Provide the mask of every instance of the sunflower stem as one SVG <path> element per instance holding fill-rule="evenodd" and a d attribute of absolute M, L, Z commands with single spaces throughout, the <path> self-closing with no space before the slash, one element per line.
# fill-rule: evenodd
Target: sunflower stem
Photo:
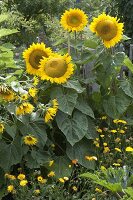
<path fill-rule="evenodd" d="M 68 53 L 70 56 L 70 32 L 68 35 Z"/>

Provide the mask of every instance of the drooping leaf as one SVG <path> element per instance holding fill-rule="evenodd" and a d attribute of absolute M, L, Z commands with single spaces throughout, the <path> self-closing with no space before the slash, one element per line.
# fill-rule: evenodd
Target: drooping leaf
<path fill-rule="evenodd" d="M 129 68 L 129 69 L 133 74 L 133 65 L 130 59 L 126 56 L 125 57 L 125 58 L 123 62 L 124 65 Z"/>
<path fill-rule="evenodd" d="M 52 91 L 51 93 L 51 97 L 53 98 L 57 98 L 57 99 L 59 103 L 59 110 L 60 110 L 65 113 L 69 115 L 71 115 L 76 104 L 77 99 L 78 95 L 76 91 L 72 89 L 67 89 L 63 88 L 65 89 L 59 87 L 55 87 Z"/>
<path fill-rule="evenodd" d="M 10 30 L 12 29 L 8 29 L 2 28 L 4 29 L 0 29 L 0 38 L 4 36 L 10 35 L 18 32 L 18 31 L 19 30 L 15 29 Z"/>
<path fill-rule="evenodd" d="M 131 81 L 126 79 L 121 81 L 120 80 L 120 85 L 122 89 L 125 93 L 126 95 L 132 98 L 133 98 L 133 86 L 131 82 L 129 82 Z"/>
<path fill-rule="evenodd" d="M 88 141 L 90 140 L 84 139 L 83 139 L 77 143 L 73 146 L 72 146 L 69 144 L 67 144 L 67 146 L 66 153 L 68 157 L 72 160 L 73 160 L 77 159 L 79 164 L 80 164 L 85 167 L 91 169 L 95 169 L 95 161 L 89 161 L 85 159 L 85 156 L 92 155 L 94 156 L 93 150 L 94 152 L 94 150 L 90 142 Z"/>
<path fill-rule="evenodd" d="M 78 80 L 68 80 L 67 83 L 66 83 L 62 85 L 67 88 L 74 89 L 77 93 L 81 93 L 86 89 L 82 87 Z"/>
<path fill-rule="evenodd" d="M 69 116 L 61 112 L 58 112 L 56 119 L 57 123 L 57 124 L 59 128 L 63 133 L 66 137 L 67 141 L 72 145 L 73 145 L 77 142 L 81 140 L 87 133 L 88 129 L 88 121 L 86 115 L 85 115 L 82 113 L 78 111 L 75 111 L 73 115 L 73 117 L 69 117 Z"/>
<path fill-rule="evenodd" d="M 93 111 L 89 105 L 88 105 L 87 101 L 88 100 L 83 97 L 83 96 L 79 96 L 77 100 L 76 106 L 75 107 L 83 113 L 93 118 L 95 118 L 94 115 Z"/>

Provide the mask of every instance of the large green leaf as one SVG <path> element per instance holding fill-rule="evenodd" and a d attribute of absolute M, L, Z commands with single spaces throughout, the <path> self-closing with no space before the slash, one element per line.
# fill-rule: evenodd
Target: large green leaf
<path fill-rule="evenodd" d="M 59 87 L 55 87 L 52 91 L 51 93 L 51 97 L 53 98 L 57 98 L 57 99 L 59 103 L 59 110 L 60 110 L 65 113 L 69 115 L 71 115 L 76 104 L 77 99 L 78 95 L 76 91 L 72 89 L 68 89 L 64 88 L 64 89 Z"/>
<path fill-rule="evenodd" d="M 88 178 L 92 180 L 93 180 L 93 182 L 102 186 L 108 189 L 113 192 L 122 192 L 122 188 L 121 183 L 112 183 L 105 181 L 107 180 L 98 179 L 100 178 L 96 175 L 88 172 L 89 173 L 85 173 L 79 176 L 82 177 Z"/>
<path fill-rule="evenodd" d="M 128 67 L 131 72 L 133 73 L 133 65 L 130 59 L 126 56 L 125 57 L 125 58 L 123 62 L 124 65 Z"/>
<path fill-rule="evenodd" d="M 68 115 L 61 113 L 63 112 L 58 112 L 58 113 L 56 118 L 57 124 L 59 128 L 63 133 L 66 137 L 67 141 L 72 145 L 73 145 L 77 142 L 81 140 L 87 133 L 88 129 L 88 121 L 86 115 L 85 115 L 82 113 L 78 111 L 75 111 L 73 115 L 73 117 L 69 117 Z"/>
<path fill-rule="evenodd" d="M 120 85 L 122 89 L 125 93 L 126 95 L 132 98 L 133 98 L 133 86 L 132 82 L 129 82 L 131 81 L 126 79 L 121 81 L 120 80 Z"/>
<path fill-rule="evenodd" d="M 0 146 L 0 166 L 6 171 L 8 171 L 12 165 L 16 164 L 20 162 L 22 158 L 22 152 L 21 141 L 21 137 L 19 136 L 17 136 L 12 143 L 8 145 L 6 144 L 1 143 Z"/>
<path fill-rule="evenodd" d="M 127 187 L 127 189 L 123 190 L 131 197 L 132 197 L 133 200 L 133 188 L 131 187 Z"/>
<path fill-rule="evenodd" d="M 95 169 L 95 161 L 89 161 L 85 159 L 85 156 L 89 156 L 91 155 L 96 156 L 93 153 L 93 149 L 89 140 L 85 139 L 84 139 L 80 141 L 73 146 L 72 146 L 69 144 L 67 144 L 67 146 L 66 153 L 68 157 L 72 160 L 77 159 L 79 164 L 80 164 L 85 167 L 91 169 Z"/>
<path fill-rule="evenodd" d="M 0 29 L 0 38 L 4 36 L 5 36 L 16 33 L 19 31 L 16 29 L 14 29 L 10 30 L 12 29 L 8 29 L 2 28 L 4 29 Z"/>
<path fill-rule="evenodd" d="M 6 124 L 5 128 L 7 133 L 14 139 L 15 135 L 16 137 L 17 130 L 17 126 L 14 124 L 10 126 L 9 124 Z"/>
<path fill-rule="evenodd" d="M 70 81 L 66 81 L 68 82 L 62 85 L 67 88 L 74 89 L 77 93 L 81 93 L 86 89 L 84 88 L 80 85 L 80 84 L 78 80 L 68 80 Z"/>
<path fill-rule="evenodd" d="M 70 159 L 66 156 L 61 156 L 57 157 L 53 160 L 55 161 L 53 165 L 50 167 L 49 168 L 50 172 L 51 170 L 55 172 L 56 178 L 62 178 L 66 176 L 69 177 L 71 175 L 72 169 L 73 168 L 69 168 L 69 166 L 71 163 Z"/>
<path fill-rule="evenodd" d="M 88 118 L 88 131 L 86 135 L 84 136 L 88 139 L 93 139 L 97 137 L 96 128 L 96 127 L 92 119 L 90 118 Z"/>
<path fill-rule="evenodd" d="M 93 111 L 89 105 L 88 106 L 87 99 L 82 96 L 79 96 L 77 100 L 76 106 L 75 107 L 83 113 L 93 118 L 94 118 L 94 114 Z"/>
<path fill-rule="evenodd" d="M 103 106 L 105 111 L 107 115 L 113 118 L 119 118 L 120 116 L 121 115 L 126 111 L 131 102 L 131 99 L 127 96 L 125 95 L 123 91 L 119 90 L 117 94 L 114 96 L 109 96 L 109 98 L 108 99 L 103 101 Z"/>
<path fill-rule="evenodd" d="M 49 162 L 50 160 L 50 156 L 48 152 L 44 151 L 36 151 L 32 149 L 31 153 L 28 153 L 26 156 L 26 161 L 27 159 L 26 166 L 30 168 L 30 169 L 37 168 L 38 168 L 42 165 L 44 165 L 44 164 Z"/>

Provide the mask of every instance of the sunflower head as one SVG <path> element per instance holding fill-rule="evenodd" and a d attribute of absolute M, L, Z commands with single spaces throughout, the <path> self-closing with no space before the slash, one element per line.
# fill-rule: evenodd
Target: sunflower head
<path fill-rule="evenodd" d="M 122 39 L 123 29 L 123 23 L 119 23 L 119 21 L 118 19 L 105 14 L 105 13 L 102 14 L 98 16 L 99 17 L 93 19 L 93 21 L 90 25 L 90 30 L 98 35 L 103 41 L 106 48 L 108 48 L 112 47 L 116 44 Z"/>
<path fill-rule="evenodd" d="M 16 115 L 23 115 L 32 113 L 33 109 L 34 111 L 34 106 L 28 102 L 25 102 L 21 104 L 16 108 Z"/>
<path fill-rule="evenodd" d="M 13 91 L 8 89 L 6 90 L 0 91 L 0 98 L 5 101 L 13 101 L 15 99 L 15 95 Z"/>
<path fill-rule="evenodd" d="M 5 126 L 4 128 L 4 124 L 0 122 L 0 133 L 3 133 Z"/>
<path fill-rule="evenodd" d="M 25 139 L 23 139 L 25 144 L 31 146 L 36 145 L 38 141 L 36 137 L 29 135 L 28 135 L 23 138 Z"/>
<path fill-rule="evenodd" d="M 58 110 L 58 105 L 59 107 L 58 101 L 55 99 L 51 101 L 51 107 L 49 107 L 46 111 L 44 118 L 45 123 L 47 123 L 51 121 L 52 121 L 56 114 Z"/>
<path fill-rule="evenodd" d="M 48 58 L 45 58 L 41 60 L 38 72 L 38 77 L 39 75 L 41 79 L 44 80 L 50 81 L 52 83 L 56 83 L 61 84 L 66 82 L 68 78 L 72 75 L 74 70 L 74 66 L 71 62 L 71 57 L 67 54 L 63 56 L 62 56 L 58 54 L 54 54 Z"/>
<path fill-rule="evenodd" d="M 34 75 L 37 75 L 38 69 L 39 69 L 40 61 L 43 57 L 47 57 L 46 58 L 50 56 L 52 52 L 50 48 L 46 48 L 44 43 L 40 43 L 34 44 L 34 42 L 31 46 L 30 44 L 30 47 L 23 52 L 23 58 L 25 59 L 26 65 L 26 69 L 27 73 Z"/>
<path fill-rule="evenodd" d="M 84 11 L 81 10 L 77 8 L 74 9 L 66 10 L 64 14 L 61 17 L 61 18 L 60 22 L 64 29 L 70 31 L 74 31 L 79 32 L 77 31 L 82 31 L 87 24 L 88 21 L 87 20 L 88 17 L 87 16 L 84 12 Z"/>

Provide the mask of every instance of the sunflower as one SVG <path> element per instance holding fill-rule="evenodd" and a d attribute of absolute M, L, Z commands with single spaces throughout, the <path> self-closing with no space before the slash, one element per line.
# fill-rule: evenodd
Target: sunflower
<path fill-rule="evenodd" d="M 31 146 L 36 145 L 37 141 L 38 142 L 37 138 L 33 137 L 35 136 L 28 135 L 23 138 L 25 139 L 23 139 L 25 144 Z"/>
<path fill-rule="evenodd" d="M 29 114 L 34 110 L 34 106 L 31 104 L 27 102 L 25 102 L 21 104 L 16 108 L 16 115 L 20 115 Z"/>
<path fill-rule="evenodd" d="M 93 19 L 93 21 L 90 25 L 90 30 L 95 33 L 100 37 L 101 37 L 103 41 L 106 48 L 109 48 L 114 46 L 122 39 L 123 29 L 123 23 L 119 23 L 119 19 L 109 16 L 104 13 L 98 16 L 98 17 Z"/>
<path fill-rule="evenodd" d="M 0 98 L 5 101 L 13 101 L 15 99 L 15 95 L 13 91 L 9 90 L 5 90 L 7 91 L 0 91 Z"/>
<path fill-rule="evenodd" d="M 3 133 L 4 129 L 4 127 L 3 123 L 0 123 L 0 133 Z"/>
<path fill-rule="evenodd" d="M 84 12 L 84 11 L 81 10 L 77 8 L 74 9 L 66 10 L 64 14 L 61 17 L 61 18 L 60 22 L 64 29 L 70 31 L 74 31 L 79 32 L 77 31 L 82 31 L 87 24 L 88 21 L 87 20 L 88 17 L 87 16 Z"/>
<path fill-rule="evenodd" d="M 54 101 L 53 99 L 51 104 L 53 105 L 47 109 L 44 119 L 45 123 L 47 123 L 51 121 L 52 121 L 56 114 L 58 109 L 58 102 L 55 98 Z"/>
<path fill-rule="evenodd" d="M 36 88 L 29 88 L 29 91 L 28 91 L 31 97 L 35 97 L 38 91 Z"/>
<path fill-rule="evenodd" d="M 50 48 L 46 48 L 44 43 L 38 44 L 40 43 L 34 44 L 34 42 L 31 46 L 30 44 L 30 47 L 23 52 L 23 58 L 25 59 L 26 63 L 26 69 L 27 73 L 34 75 L 38 75 L 37 74 L 39 68 L 40 60 L 44 57 L 48 58 L 51 54 L 52 52 Z"/>
<path fill-rule="evenodd" d="M 71 56 L 70 56 L 67 54 L 63 55 L 63 56 L 59 54 L 54 54 L 51 56 L 48 57 L 50 58 L 45 58 L 41 60 L 38 72 L 38 76 L 43 80 L 51 81 L 49 82 L 54 83 L 60 84 L 65 83 L 69 77 L 73 74 L 74 69 L 74 65 L 71 62 Z"/>

